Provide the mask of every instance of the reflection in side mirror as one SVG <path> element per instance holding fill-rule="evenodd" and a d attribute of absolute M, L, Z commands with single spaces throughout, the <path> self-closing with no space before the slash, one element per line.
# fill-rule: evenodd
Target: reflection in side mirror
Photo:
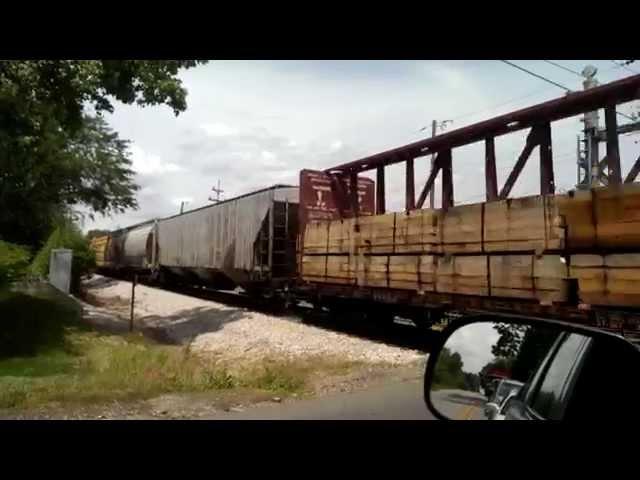
<path fill-rule="evenodd" d="M 450 328 L 444 333 L 445 341 L 441 348 L 430 357 L 425 380 L 425 396 L 431 410 L 441 418 L 460 420 L 564 419 L 598 411 L 598 405 L 606 402 L 605 393 L 609 387 L 613 390 L 631 382 L 620 377 L 621 365 L 639 365 L 640 353 L 637 348 L 622 338 L 592 329 L 570 326 L 556 322 L 536 319 L 529 321 L 497 317 L 479 317 Z M 627 395 L 637 401 L 638 397 Z"/>
<path fill-rule="evenodd" d="M 488 403 L 485 405 L 484 414 L 485 418 L 492 420 L 497 415 L 499 410 L 499 406 L 497 404 L 493 403 Z"/>

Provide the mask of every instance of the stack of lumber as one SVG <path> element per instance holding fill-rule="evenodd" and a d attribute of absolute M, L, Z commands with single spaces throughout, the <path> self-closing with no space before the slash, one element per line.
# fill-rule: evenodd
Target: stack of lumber
<path fill-rule="evenodd" d="M 483 247 L 486 252 L 529 251 L 534 251 L 540 254 L 549 251 L 559 251 L 564 249 L 564 234 L 554 196 L 533 196 L 492 202 L 484 204 L 484 236 Z"/>
<path fill-rule="evenodd" d="M 586 304 L 626 307 L 640 307 L 640 184 L 625 184 L 623 185 L 577 192 L 572 195 L 563 196 L 558 203 L 559 210 L 567 227 L 567 239 L 570 249 L 570 277 L 577 280 L 580 300 Z"/>
<path fill-rule="evenodd" d="M 597 305 L 640 306 L 640 265 L 640 185 L 629 184 L 623 186 L 580 191 L 565 195 L 535 196 L 454 207 L 447 210 L 425 209 L 308 224 L 303 239 L 301 278 L 308 281 L 431 292 L 536 300 L 542 303 L 565 302 L 569 297 L 569 279 L 577 280 L 581 301 Z"/>
<path fill-rule="evenodd" d="M 640 254 L 621 254 L 599 255 L 579 254 L 571 256 L 571 277 L 578 280 L 580 300 L 586 303 L 596 305 L 619 306 L 640 306 Z"/>

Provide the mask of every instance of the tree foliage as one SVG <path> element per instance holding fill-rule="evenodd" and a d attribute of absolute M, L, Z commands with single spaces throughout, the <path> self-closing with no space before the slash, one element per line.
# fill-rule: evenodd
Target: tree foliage
<path fill-rule="evenodd" d="M 439 354 L 437 363 L 435 369 L 433 383 L 440 388 L 464 389 L 466 384 L 463 370 L 463 362 L 459 353 L 455 352 L 452 353 L 449 349 L 443 348 Z"/>
<path fill-rule="evenodd" d="M 0 240 L 0 287 L 4 287 L 11 282 L 18 280 L 26 273 L 30 258 L 30 253 L 28 249 L 24 247 L 6 242 Z"/>
<path fill-rule="evenodd" d="M 29 245 L 39 245 L 48 235 L 56 221 L 73 206 L 83 205 L 93 212 L 108 214 L 136 207 L 135 194 L 136 188 L 127 149 L 127 142 L 110 129 L 100 116 L 101 112 L 113 112 L 115 100 L 128 104 L 147 105 L 168 104 L 176 115 L 186 109 L 186 91 L 177 75 L 179 69 L 195 67 L 198 61 L 156 61 L 110 60 L 88 61 L 43 60 L 39 61 L 0 61 L 0 208 L 0 238 Z"/>
<path fill-rule="evenodd" d="M 557 331 L 543 327 L 513 324 L 496 324 L 494 328 L 500 333 L 500 337 L 492 347 L 492 353 L 497 357 L 501 357 L 502 361 L 508 364 L 513 379 L 524 382 L 528 381 L 548 351 L 557 336 Z"/>
<path fill-rule="evenodd" d="M 529 327 L 526 325 L 498 323 L 493 327 L 500 335 L 496 343 L 493 345 L 491 350 L 493 355 L 497 357 L 512 358 L 516 356 L 519 351 L 526 332 Z"/>
<path fill-rule="evenodd" d="M 84 205 L 92 212 L 106 214 L 122 212 L 129 208 L 137 208 L 135 193 L 138 188 L 134 181 L 130 161 L 127 155 L 127 142 L 122 140 L 110 129 L 103 118 L 85 116 L 81 128 L 72 136 L 63 131 L 50 132 L 42 136 L 33 151 L 14 152 L 13 161 L 5 162 L 3 168 L 4 180 L 0 188 L 0 204 L 12 206 L 0 211 L 0 231 L 5 239 L 25 244 L 38 245 L 75 205 Z"/>
<path fill-rule="evenodd" d="M 518 381 L 527 382 L 537 369 L 558 336 L 558 332 L 553 329 L 545 328 L 530 328 L 526 333 L 523 339 L 520 350 L 517 356 L 514 360 L 512 368 L 512 377 Z"/>

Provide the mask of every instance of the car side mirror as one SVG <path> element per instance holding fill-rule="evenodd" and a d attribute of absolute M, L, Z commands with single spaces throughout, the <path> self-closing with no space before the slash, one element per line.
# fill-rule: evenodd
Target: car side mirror
<path fill-rule="evenodd" d="M 437 418 L 449 420 L 493 420 L 499 413 L 500 406 L 492 402 L 482 392 L 494 391 L 502 400 L 518 395 L 517 405 L 523 404 L 522 419 L 540 419 L 561 420 L 599 412 L 597 406 L 605 403 L 608 392 L 616 391 L 616 397 L 620 398 L 620 389 L 628 389 L 622 394 L 631 405 L 640 400 L 635 380 L 640 362 L 640 348 L 621 336 L 600 330 L 553 320 L 492 315 L 479 315 L 456 321 L 444 330 L 427 363 L 424 385 L 424 399 L 429 409 Z"/>

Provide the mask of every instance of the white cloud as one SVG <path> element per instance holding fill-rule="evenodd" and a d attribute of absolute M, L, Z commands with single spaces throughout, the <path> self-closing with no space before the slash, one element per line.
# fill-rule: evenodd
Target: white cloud
<path fill-rule="evenodd" d="M 236 135 L 238 132 L 238 130 L 225 124 L 221 123 L 209 123 L 201 125 L 201 129 L 205 131 L 207 135 L 215 137 L 221 136 L 225 136 Z"/>
<path fill-rule="evenodd" d="M 334 140 L 330 145 L 330 150 L 333 151 L 337 151 L 343 148 L 344 145 L 342 141 L 340 140 Z"/>
<path fill-rule="evenodd" d="M 172 172 L 176 172 L 181 170 L 180 166 L 170 162 L 163 162 L 160 156 L 146 152 L 140 147 L 136 145 L 132 145 L 130 148 L 130 154 L 133 166 L 133 170 L 140 174 L 149 175 L 154 175 Z"/>

